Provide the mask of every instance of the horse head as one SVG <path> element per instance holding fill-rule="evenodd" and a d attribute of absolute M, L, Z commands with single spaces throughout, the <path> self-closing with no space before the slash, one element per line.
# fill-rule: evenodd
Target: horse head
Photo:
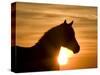
<path fill-rule="evenodd" d="M 69 23 L 66 22 L 66 20 L 60 25 L 62 32 L 61 34 L 59 31 L 60 35 L 61 39 L 60 37 L 61 40 L 60 45 L 68 48 L 74 52 L 74 53 L 78 53 L 80 49 L 80 47 L 75 37 L 75 33 L 73 27 L 72 28 L 73 22 L 73 21 Z"/>
<path fill-rule="evenodd" d="M 50 53 L 49 54 L 51 53 L 52 55 L 54 53 L 55 56 L 55 53 L 58 53 L 61 47 L 62 46 L 68 48 L 74 52 L 72 53 L 78 53 L 80 49 L 80 47 L 75 37 L 75 33 L 73 27 L 72 28 L 73 22 L 73 21 L 69 23 L 66 22 L 66 19 L 63 23 L 57 26 L 52 28 L 46 32 L 43 36 L 43 38 L 42 36 L 38 43 L 39 45 L 40 43 L 41 47 L 45 48 L 42 50 L 45 50 Z"/>

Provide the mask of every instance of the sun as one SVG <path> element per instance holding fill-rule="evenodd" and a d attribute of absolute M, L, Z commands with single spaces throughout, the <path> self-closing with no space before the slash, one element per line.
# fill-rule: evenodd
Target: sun
<path fill-rule="evenodd" d="M 68 59 L 73 56 L 73 52 L 69 49 L 64 47 L 61 47 L 58 57 L 58 61 L 59 65 L 64 65 L 68 63 Z"/>

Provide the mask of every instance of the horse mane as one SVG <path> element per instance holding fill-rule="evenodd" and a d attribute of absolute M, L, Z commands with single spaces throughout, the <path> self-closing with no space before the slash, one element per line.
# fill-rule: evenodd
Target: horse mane
<path fill-rule="evenodd" d="M 46 43 L 47 44 L 49 40 L 49 43 L 52 43 L 52 44 L 54 43 L 54 44 L 58 42 L 54 42 L 55 40 L 57 40 L 57 39 L 52 39 L 55 35 L 59 35 L 59 37 L 62 37 L 62 36 L 60 36 L 60 34 L 62 34 L 63 30 L 66 29 L 66 27 L 68 27 L 68 25 L 72 25 L 73 21 L 69 24 L 66 23 L 66 20 L 62 23 L 54 27 L 53 27 L 44 33 L 43 35 L 35 45 L 43 44 L 42 45 Z M 59 33 L 58 34 L 54 34 L 57 33 L 59 31 Z M 50 40 L 51 38 L 52 40 Z M 61 40 L 61 39 L 58 39 Z M 66 24 L 67 24 L 67 25 Z M 52 43 L 53 42 L 53 43 Z"/>

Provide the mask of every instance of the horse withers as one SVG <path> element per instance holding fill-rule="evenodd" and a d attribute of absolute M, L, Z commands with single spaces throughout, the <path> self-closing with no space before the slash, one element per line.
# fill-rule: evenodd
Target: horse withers
<path fill-rule="evenodd" d="M 59 53 L 59 51 L 61 47 L 62 46 L 68 48 L 74 52 L 72 53 L 78 53 L 80 49 L 80 47 L 75 37 L 75 33 L 72 27 L 73 23 L 73 21 L 70 23 L 66 23 L 66 19 L 62 24 L 58 25 L 57 26 L 52 28 L 46 32 L 45 33 L 35 45 L 31 47 L 27 47 L 13 46 L 12 46 L 11 50 L 12 48 L 12 59 L 11 70 L 15 72 L 25 72 L 40 71 L 58 70 L 59 70 L 59 65 L 57 61 L 56 60 Z"/>

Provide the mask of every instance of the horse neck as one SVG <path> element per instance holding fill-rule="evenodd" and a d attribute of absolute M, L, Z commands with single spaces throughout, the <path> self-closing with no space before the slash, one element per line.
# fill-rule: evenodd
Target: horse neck
<path fill-rule="evenodd" d="M 50 43 L 46 42 L 44 43 L 41 41 L 40 41 L 33 46 L 31 47 L 33 48 L 37 48 L 45 50 L 59 50 L 61 46 L 59 43 Z"/>

